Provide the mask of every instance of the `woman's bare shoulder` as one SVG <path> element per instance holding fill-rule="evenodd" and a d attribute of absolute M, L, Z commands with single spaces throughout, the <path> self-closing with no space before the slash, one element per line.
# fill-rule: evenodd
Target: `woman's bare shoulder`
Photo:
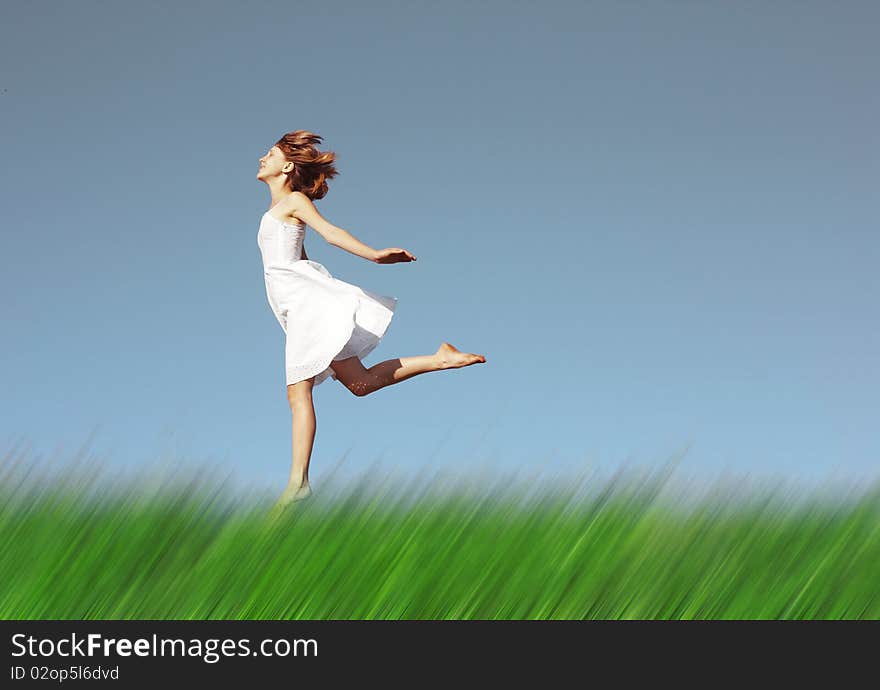
<path fill-rule="evenodd" d="M 298 220 L 302 222 L 306 221 L 304 215 L 308 215 L 311 211 L 316 210 L 312 200 L 305 194 L 299 191 L 293 191 L 284 200 L 284 211 Z"/>

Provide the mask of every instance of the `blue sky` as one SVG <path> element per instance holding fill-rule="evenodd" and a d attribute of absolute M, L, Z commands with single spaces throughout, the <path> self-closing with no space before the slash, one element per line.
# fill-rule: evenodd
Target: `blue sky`
<path fill-rule="evenodd" d="M 364 363 L 433 352 L 442 340 L 487 357 L 487 365 L 423 375 L 358 399 L 330 379 L 316 389 L 317 434 L 310 472 L 315 486 L 344 453 L 351 473 L 376 462 L 405 471 L 425 467 L 456 473 L 486 462 L 500 470 L 561 472 L 631 463 L 654 467 L 687 447 L 681 468 L 693 473 L 772 473 L 792 478 L 877 476 L 880 402 L 878 183 L 878 6 L 867 2 L 698 3 L 694 2 L 496 3 L 84 3 L 15 3 L 0 25 L 2 174 L 0 440 L 46 455 L 72 453 L 84 443 L 117 468 L 138 468 L 162 458 L 179 466 L 212 462 L 244 480 L 281 487 L 289 472 L 291 420 L 284 390 L 284 335 L 267 304 L 256 234 L 270 194 L 255 177 L 259 158 L 286 130 L 311 129 L 336 153 L 340 172 L 318 210 L 372 247 L 405 247 L 420 259 L 412 264 L 376 265 L 328 245 L 310 228 L 305 239 L 309 255 L 341 279 L 400 300 L 387 336 Z"/>

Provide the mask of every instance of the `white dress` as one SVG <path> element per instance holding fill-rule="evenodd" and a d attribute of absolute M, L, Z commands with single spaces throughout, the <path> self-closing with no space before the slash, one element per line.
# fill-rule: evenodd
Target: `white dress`
<path fill-rule="evenodd" d="M 285 357 L 285 374 L 286 386 L 315 376 L 313 387 L 317 386 L 329 376 L 336 380 L 335 374 L 329 366 L 330 362 L 354 356 L 362 359 L 376 347 L 388 328 L 398 301 L 396 297 L 379 295 L 333 277 L 323 265 L 314 261 L 301 259 L 306 223 L 292 224 L 280 220 L 267 211 L 261 219 L 257 239 L 263 262 L 267 297 L 271 308 L 286 334 Z"/>

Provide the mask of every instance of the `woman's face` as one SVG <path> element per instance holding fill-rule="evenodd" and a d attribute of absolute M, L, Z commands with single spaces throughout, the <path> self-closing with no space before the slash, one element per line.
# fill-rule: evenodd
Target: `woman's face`
<path fill-rule="evenodd" d="M 281 150 L 276 146 L 272 146 L 265 155 L 260 158 L 259 170 L 257 175 L 258 179 L 280 174 L 284 165 L 287 162 Z"/>

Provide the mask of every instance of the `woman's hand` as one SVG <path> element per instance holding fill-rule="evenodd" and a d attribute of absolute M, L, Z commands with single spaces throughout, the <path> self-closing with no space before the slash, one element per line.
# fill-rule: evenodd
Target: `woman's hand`
<path fill-rule="evenodd" d="M 376 263 L 383 264 L 416 261 L 416 257 L 404 249 L 394 247 L 377 250 L 376 254 L 373 260 Z"/>

